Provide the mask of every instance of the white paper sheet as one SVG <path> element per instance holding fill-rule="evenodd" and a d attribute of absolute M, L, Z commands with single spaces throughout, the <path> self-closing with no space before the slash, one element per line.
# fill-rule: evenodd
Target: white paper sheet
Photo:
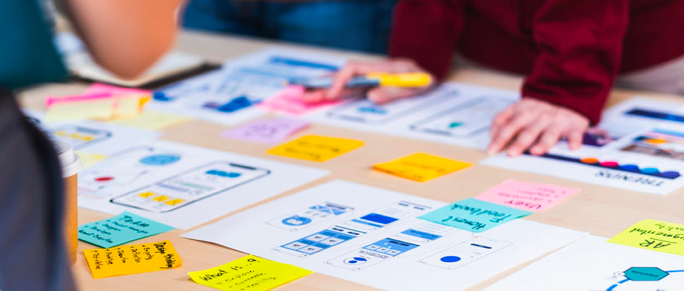
<path fill-rule="evenodd" d="M 566 142 L 561 142 L 552 148 L 546 156 L 539 157 L 527 155 L 515 158 L 510 158 L 503 154 L 484 160 L 482 164 L 548 175 L 599 185 L 648 193 L 664 195 L 684 186 L 684 122 L 684 107 L 678 104 L 636 98 L 617 105 L 606 112 L 603 121 L 598 127 L 605 129 L 614 140 L 604 145 L 585 145 L 577 151 L 569 150 Z M 588 158 L 595 158 L 600 161 L 599 165 L 589 165 L 580 161 Z M 645 137 L 659 140 L 652 142 L 639 141 Z M 633 114 L 637 110 L 641 110 L 641 114 Z M 650 114 L 654 117 L 645 117 Z"/>
<path fill-rule="evenodd" d="M 678 291 L 684 289 L 684 257 L 656 252 L 606 242 L 605 238 L 590 236 L 578 241 L 560 250 L 501 280 L 485 289 L 487 291 L 504 291 L 515 290 L 538 291 L 564 291 L 590 290 L 603 291 Z"/>
<path fill-rule="evenodd" d="M 79 175 L 78 188 L 79 193 L 78 206 L 113 214 L 129 211 L 177 228 L 186 229 L 267 198 L 312 181 L 326 175 L 327 171 L 235 154 L 164 141 L 158 141 L 146 146 L 139 146 L 126 149 L 97 164 L 82 171 Z"/>
<path fill-rule="evenodd" d="M 485 149 L 489 142 L 488 130 L 495 115 L 520 98 L 519 94 L 512 91 L 506 91 L 457 83 L 446 83 L 434 91 L 420 96 L 396 101 L 383 105 L 376 105 L 366 99 L 351 101 L 327 111 L 313 113 L 304 117 L 310 120 L 325 124 L 397 136 L 450 144 L 479 149 Z"/>
<path fill-rule="evenodd" d="M 524 220 L 517 220 L 483 233 L 477 234 L 421 220 L 415 217 L 445 205 L 446 203 L 344 181 L 336 180 L 242 212 L 215 223 L 184 234 L 183 237 L 211 242 L 273 260 L 294 265 L 325 274 L 387 290 L 463 290 L 510 268 L 561 247 L 585 235 L 585 233 Z"/>
<path fill-rule="evenodd" d="M 248 55 L 227 61 L 222 69 L 173 84 L 157 91 L 165 93 L 171 100 L 167 101 L 154 100 L 148 108 L 170 112 L 225 125 L 233 125 L 266 114 L 265 110 L 253 106 L 232 112 L 222 112 L 213 107 L 227 103 L 235 98 L 243 96 L 255 103 L 267 99 L 286 87 L 286 81 L 295 78 L 318 76 L 330 74 L 345 63 L 344 59 L 330 55 L 320 54 L 313 54 L 309 52 L 278 47 L 271 47 Z"/>
<path fill-rule="evenodd" d="M 86 120 L 80 121 L 61 122 L 53 123 L 47 123 L 43 120 L 45 115 L 42 111 L 24 110 L 29 119 L 46 133 L 50 138 L 68 143 L 77 151 L 107 156 L 119 151 L 124 147 L 148 144 L 163 134 L 162 133 L 137 129 L 99 122 Z"/>

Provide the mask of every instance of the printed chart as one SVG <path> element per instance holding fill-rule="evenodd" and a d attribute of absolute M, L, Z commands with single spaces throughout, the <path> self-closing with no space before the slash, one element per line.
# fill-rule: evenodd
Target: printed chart
<path fill-rule="evenodd" d="M 304 184 L 326 175 L 326 171 L 244 156 L 169 142 L 159 141 L 146 146 L 134 147 L 113 155 L 108 159 L 84 170 L 80 173 L 78 186 L 79 198 L 79 206 L 114 214 L 129 211 L 172 226 L 185 229 Z"/>
<path fill-rule="evenodd" d="M 486 291 L 521 290 L 539 291 L 560 290 L 640 291 L 644 290 L 671 291 L 681 290 L 684 285 L 684 257 L 660 253 L 606 242 L 605 238 L 593 236 L 588 236 L 534 263 L 522 270 L 500 281 L 485 289 Z"/>
<path fill-rule="evenodd" d="M 519 99 L 517 93 L 457 83 L 446 83 L 430 93 L 415 97 L 396 101 L 381 105 L 377 105 L 366 99 L 354 100 L 338 106 L 326 112 L 316 112 L 305 117 L 312 121 L 360 130 L 457 145 L 471 148 L 485 149 L 489 142 L 488 131 L 493 118 L 501 111 Z"/>
<path fill-rule="evenodd" d="M 211 242 L 269 259 L 386 290 L 461 290 L 479 283 L 521 263 L 531 260 L 583 237 L 584 233 L 519 219 L 478 234 L 422 220 L 417 217 L 447 204 L 441 202 L 339 180 L 335 180 L 237 214 L 218 222 L 185 234 L 183 237 Z"/>
<path fill-rule="evenodd" d="M 684 162 L 681 155 L 684 151 L 682 140 L 684 140 L 684 107 L 668 103 L 637 98 L 622 103 L 606 112 L 603 123 L 598 126 L 604 133 L 602 138 L 585 134 L 585 144 L 581 149 L 574 151 L 569 150 L 566 142 L 561 142 L 544 155 L 540 156 L 525 155 L 517 158 L 508 158 L 503 154 L 484 160 L 483 164 L 511 169 L 555 176 L 600 185 L 648 193 L 665 195 L 684 186 Z"/>

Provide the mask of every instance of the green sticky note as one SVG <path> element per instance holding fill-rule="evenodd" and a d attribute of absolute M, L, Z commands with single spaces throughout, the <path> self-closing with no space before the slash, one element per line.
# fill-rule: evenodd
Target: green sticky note
<path fill-rule="evenodd" d="M 418 218 L 436 223 L 464 230 L 478 233 L 485 231 L 513 220 L 519 218 L 532 214 L 532 212 L 517 209 L 471 198 L 455 202 L 426 214 Z"/>
<path fill-rule="evenodd" d="M 125 212 L 117 216 L 107 219 L 85 224 L 78 227 L 78 239 L 103 248 L 110 248 L 143 238 L 169 231 L 174 229 L 174 228 L 137 215 L 129 212 Z"/>

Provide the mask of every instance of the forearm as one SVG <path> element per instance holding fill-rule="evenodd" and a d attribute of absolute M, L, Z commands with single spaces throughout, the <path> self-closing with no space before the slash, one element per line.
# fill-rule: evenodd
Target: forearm
<path fill-rule="evenodd" d="M 113 73 L 126 78 L 132 78 L 142 73 L 170 48 L 173 43 L 177 27 L 177 15 L 182 0 L 61 0 L 66 14 L 86 44 L 95 61 Z"/>

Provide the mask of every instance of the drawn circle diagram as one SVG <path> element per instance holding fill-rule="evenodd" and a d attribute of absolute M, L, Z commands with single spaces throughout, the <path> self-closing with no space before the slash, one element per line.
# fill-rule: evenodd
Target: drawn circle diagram
<path fill-rule="evenodd" d="M 181 159 L 182 158 L 178 155 L 170 154 L 158 154 L 154 155 L 150 155 L 143 158 L 139 160 L 140 163 L 151 166 L 164 166 L 175 163 Z"/>
<path fill-rule="evenodd" d="M 350 265 L 359 265 L 363 264 L 367 262 L 367 259 L 362 257 L 352 257 L 344 260 L 344 263 Z"/>
<path fill-rule="evenodd" d="M 684 276 L 678 276 L 674 277 L 669 275 L 680 273 L 684 273 L 684 270 L 675 270 L 665 271 L 657 267 L 632 267 L 623 272 L 625 278 L 607 288 L 606 291 L 620 291 L 643 290 L 646 288 L 650 290 L 675 290 L 667 287 L 680 287 L 684 285 Z M 657 288 L 661 289 L 654 289 L 653 282 L 659 282 Z"/>
<path fill-rule="evenodd" d="M 298 226 L 305 225 L 311 222 L 313 220 L 311 218 L 295 215 L 294 216 L 288 217 L 282 220 L 282 223 L 286 225 L 294 226 Z"/>

